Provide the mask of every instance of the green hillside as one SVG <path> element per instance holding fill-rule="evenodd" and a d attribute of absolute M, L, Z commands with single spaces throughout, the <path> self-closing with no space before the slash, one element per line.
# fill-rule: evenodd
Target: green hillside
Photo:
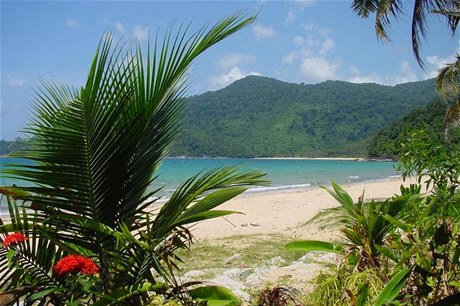
<path fill-rule="evenodd" d="M 368 144 L 368 156 L 378 158 L 395 158 L 400 151 L 400 147 L 406 140 L 408 136 L 416 131 L 424 130 L 424 134 L 429 134 L 431 138 L 440 142 L 444 142 L 444 133 L 443 122 L 448 106 L 444 101 L 436 100 L 426 105 L 417 107 L 401 118 L 396 120 L 386 127 L 378 131 L 370 137 Z M 452 129 L 449 136 L 449 143 L 457 146 L 460 142 L 460 130 L 456 129 Z"/>
<path fill-rule="evenodd" d="M 273 156 L 302 156 L 306 157 L 325 156 L 367 156 L 367 140 L 369 136 L 410 111 L 417 106 L 428 104 L 436 97 L 433 80 L 409 83 L 393 86 L 386 86 L 374 84 L 356 84 L 339 81 L 329 81 L 314 85 L 294 84 L 263 77 L 251 76 L 240 80 L 223 89 L 188 98 L 186 102 L 184 125 L 184 130 L 173 150 L 173 155 L 202 156 L 250 157 Z"/>

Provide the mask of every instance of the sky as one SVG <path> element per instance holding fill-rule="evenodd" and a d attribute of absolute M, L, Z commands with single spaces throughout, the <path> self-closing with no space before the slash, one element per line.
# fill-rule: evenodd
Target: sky
<path fill-rule="evenodd" d="M 374 31 L 374 15 L 366 20 L 356 16 L 351 9 L 351 2 L 346 0 L 327 1 L 323 0 L 297 1 L 97 1 L 1 1 L 1 54 L 0 139 L 11 140 L 25 135 L 21 132 L 33 116 L 34 92 L 41 87 L 41 82 L 51 80 L 78 88 L 84 84 L 98 43 L 107 32 L 112 32 L 116 39 L 124 39 L 131 43 L 138 42 L 144 46 L 149 39 L 170 29 L 177 31 L 181 25 L 190 25 L 190 34 L 206 25 L 213 24 L 232 14 L 257 15 L 255 22 L 207 51 L 196 60 L 189 72 L 190 86 L 187 96 L 221 89 L 235 81 L 250 75 L 258 75 L 294 83 L 314 84 L 328 80 L 340 80 L 358 83 L 370 82 L 389 85 L 422 80 L 435 77 L 438 69 L 446 62 L 453 62 L 455 54 L 460 50 L 459 35 L 452 36 L 443 18 L 433 17 L 428 20 L 429 31 L 426 39 L 422 44 L 421 54 L 425 64 L 425 69 L 420 68 L 412 53 L 410 35 L 411 1 L 403 1 L 405 14 L 393 22 L 390 31 L 391 43 L 387 44 L 378 40 Z"/>

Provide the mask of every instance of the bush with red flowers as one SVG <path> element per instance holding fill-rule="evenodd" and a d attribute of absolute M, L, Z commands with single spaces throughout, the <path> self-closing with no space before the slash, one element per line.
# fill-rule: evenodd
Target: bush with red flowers
<path fill-rule="evenodd" d="M 19 243 L 27 240 L 28 238 L 23 234 L 19 232 L 17 232 L 6 236 L 6 238 L 2 241 L 2 245 L 7 248 L 11 246 L 17 245 Z"/>
<path fill-rule="evenodd" d="M 93 261 L 92 259 L 79 255 L 70 255 L 63 258 L 55 265 L 53 269 L 57 276 L 65 275 L 69 273 L 94 274 L 98 273 L 99 269 L 97 265 Z"/>

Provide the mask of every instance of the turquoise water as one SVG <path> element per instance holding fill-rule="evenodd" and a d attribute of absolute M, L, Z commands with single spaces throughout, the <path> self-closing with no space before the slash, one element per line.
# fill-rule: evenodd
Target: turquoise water
<path fill-rule="evenodd" d="M 380 162 L 345 160 L 318 160 L 282 159 L 185 159 L 173 158 L 165 160 L 158 172 L 159 176 L 152 187 L 152 188 L 164 186 L 163 195 L 168 196 L 182 182 L 199 172 L 205 171 L 214 168 L 229 165 L 236 165 L 245 170 L 253 170 L 267 173 L 266 179 L 270 180 L 271 184 L 268 186 L 251 188 L 254 191 L 275 190 L 293 188 L 306 188 L 321 185 L 328 185 L 331 181 L 335 181 L 339 183 L 346 183 L 373 180 L 379 180 L 396 177 L 395 162 Z M 5 167 L 5 165 L 10 163 L 21 162 L 21 160 L 10 158 L 0 158 L 0 167 Z M 0 185 L 9 185 L 14 184 L 21 185 L 21 182 L 13 181 L 4 177 L 0 177 Z"/>

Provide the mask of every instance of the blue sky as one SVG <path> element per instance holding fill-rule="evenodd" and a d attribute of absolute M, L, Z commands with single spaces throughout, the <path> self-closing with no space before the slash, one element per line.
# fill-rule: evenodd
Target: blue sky
<path fill-rule="evenodd" d="M 453 61 L 455 53 L 459 51 L 459 38 L 452 36 L 443 20 L 436 18 L 429 19 L 429 30 L 427 40 L 422 46 L 422 57 L 426 64 L 425 71 L 418 66 L 412 54 L 410 36 L 411 2 L 404 1 L 407 14 L 393 23 L 390 33 L 392 44 L 385 44 L 377 40 L 373 26 L 373 17 L 367 20 L 354 16 L 349 1 L 127 1 L 6 1 L 1 0 L 1 62 L 0 139 L 10 140 L 23 135 L 19 132 L 26 124 L 32 113 L 33 91 L 40 86 L 40 79 L 66 83 L 75 87 L 83 85 L 97 45 L 104 33 L 111 30 L 115 36 L 146 44 L 148 37 L 171 27 L 176 29 L 182 24 L 192 23 L 192 29 L 196 29 L 234 13 L 259 14 L 256 22 L 214 47 L 197 60 L 190 71 L 191 86 L 189 94 L 197 94 L 222 88 L 234 81 L 248 75 L 261 75 L 289 82 L 313 84 L 328 80 L 341 80 L 353 82 L 372 82 L 389 85 L 432 78 L 443 63 Z"/>

